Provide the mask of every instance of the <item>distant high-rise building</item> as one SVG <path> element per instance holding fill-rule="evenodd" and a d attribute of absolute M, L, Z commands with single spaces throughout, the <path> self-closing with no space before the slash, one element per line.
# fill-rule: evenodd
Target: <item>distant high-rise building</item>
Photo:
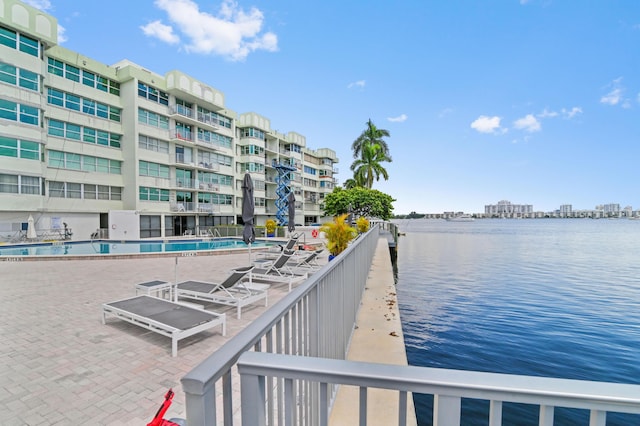
<path fill-rule="evenodd" d="M 512 204 L 510 201 L 504 200 L 500 200 L 497 204 L 491 205 L 485 205 L 485 215 L 489 217 L 498 216 L 510 217 L 515 216 L 520 216 L 527 215 L 533 213 L 533 206 L 531 205 Z"/>
<path fill-rule="evenodd" d="M 561 205 L 559 210 L 560 216 L 567 217 L 567 216 L 571 216 L 572 212 L 572 205 L 570 204 L 564 204 L 566 205 Z"/>

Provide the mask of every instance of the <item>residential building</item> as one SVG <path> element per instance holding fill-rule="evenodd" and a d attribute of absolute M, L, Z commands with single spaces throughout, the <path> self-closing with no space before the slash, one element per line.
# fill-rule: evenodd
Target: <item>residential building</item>
<path fill-rule="evenodd" d="M 0 237 L 13 238 L 31 214 L 40 232 L 58 231 L 67 223 L 72 226 L 76 239 L 88 239 L 98 228 L 116 238 L 165 237 L 197 232 L 218 224 L 235 224 L 241 221 L 241 183 L 245 173 L 250 173 L 254 182 L 257 225 L 263 224 L 268 217 L 276 218 L 288 193 L 292 190 L 296 197 L 296 222 L 309 224 L 321 221 L 323 197 L 335 187 L 338 160 L 333 149 L 309 149 L 304 135 L 294 132 L 283 134 L 273 130 L 269 119 L 256 113 L 238 113 L 227 108 L 222 92 L 178 70 L 159 75 L 126 59 L 109 66 L 58 45 L 56 18 L 16 0 L 4 0 L 0 5 Z M 118 226 L 117 217 L 128 217 L 126 230 Z"/>
<path fill-rule="evenodd" d="M 533 214 L 533 205 L 527 205 L 513 204 L 509 201 L 505 200 L 500 200 L 497 204 L 491 205 L 485 205 L 485 217 L 526 217 Z"/>

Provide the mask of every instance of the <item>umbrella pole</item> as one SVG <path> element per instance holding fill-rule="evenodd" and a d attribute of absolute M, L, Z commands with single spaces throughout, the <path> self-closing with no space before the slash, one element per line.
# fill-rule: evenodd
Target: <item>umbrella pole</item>
<path fill-rule="evenodd" d="M 174 276 L 174 290 L 171 298 L 173 302 L 177 302 L 177 284 L 178 262 L 178 258 L 176 255 L 175 259 Z"/>

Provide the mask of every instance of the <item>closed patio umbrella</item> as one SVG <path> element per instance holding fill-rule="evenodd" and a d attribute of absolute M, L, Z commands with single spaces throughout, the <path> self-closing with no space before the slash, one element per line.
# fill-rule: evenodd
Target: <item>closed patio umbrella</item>
<path fill-rule="evenodd" d="M 255 201 L 254 198 L 254 186 L 250 174 L 246 172 L 242 185 L 242 217 L 244 225 L 243 234 L 243 240 L 249 247 L 249 255 L 251 260 L 251 243 L 255 241 L 254 216 Z"/>
<path fill-rule="evenodd" d="M 293 191 L 289 192 L 287 202 L 288 200 L 288 230 L 291 234 L 295 229 L 295 196 L 293 192 Z"/>
<path fill-rule="evenodd" d="M 35 228 L 34 219 L 31 214 L 30 216 L 29 214 L 27 225 L 27 239 L 32 240 L 36 239 L 38 238 L 37 233 Z"/>

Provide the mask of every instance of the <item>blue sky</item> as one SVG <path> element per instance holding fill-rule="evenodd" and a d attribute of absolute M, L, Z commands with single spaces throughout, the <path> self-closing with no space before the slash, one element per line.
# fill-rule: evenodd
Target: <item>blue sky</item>
<path fill-rule="evenodd" d="M 269 118 L 274 130 L 304 134 L 311 149 L 327 147 L 337 151 L 340 183 L 351 176 L 351 144 L 365 128 L 368 119 L 390 132 L 389 144 L 393 162 L 386 165 L 390 180 L 374 182 L 374 187 L 395 197 L 394 213 L 455 211 L 484 212 L 484 205 L 506 200 L 519 204 L 532 204 L 535 210 L 549 211 L 570 203 L 574 209 L 593 209 L 597 204 L 614 203 L 640 210 L 640 2 L 633 0 L 588 1 L 566 0 L 335 1 L 263 0 L 214 1 L 196 0 L 144 0 L 103 2 L 60 0 L 33 0 L 29 2 L 55 16 L 62 28 L 63 46 L 109 65 L 126 58 L 160 75 L 176 68 L 225 93 L 227 107 L 238 112 L 256 112 Z"/>

